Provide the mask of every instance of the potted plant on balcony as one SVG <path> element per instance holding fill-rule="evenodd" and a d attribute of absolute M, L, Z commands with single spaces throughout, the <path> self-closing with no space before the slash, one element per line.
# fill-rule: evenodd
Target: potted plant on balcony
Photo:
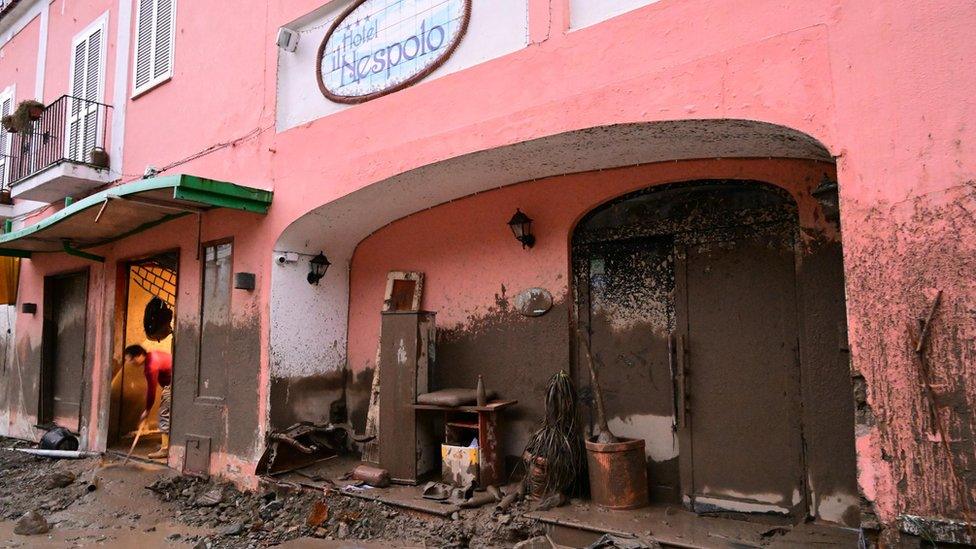
<path fill-rule="evenodd" d="M 4 115 L 0 120 L 0 125 L 2 125 L 5 130 L 10 133 L 18 133 L 19 129 L 13 115 Z"/>
<path fill-rule="evenodd" d="M 17 107 L 12 114 L 3 117 L 0 122 L 7 131 L 11 133 L 25 133 L 31 131 L 31 125 L 34 121 L 39 120 L 42 115 L 44 108 L 43 104 L 34 100 L 26 100 L 19 103 Z"/>
<path fill-rule="evenodd" d="M 24 109 L 26 118 L 30 121 L 35 121 L 40 119 L 43 113 L 45 106 L 40 102 L 33 100 L 24 100 L 18 106 L 18 111 Z"/>
<path fill-rule="evenodd" d="M 598 371 L 594 363 L 597 359 L 592 354 L 589 335 L 580 331 L 579 336 L 582 341 L 591 380 L 596 426 L 594 435 L 585 441 L 591 495 L 595 503 L 602 507 L 612 509 L 632 509 L 646 506 L 648 502 L 645 445 L 644 439 L 629 439 L 615 436 L 609 429 L 604 398 L 599 382 Z"/>

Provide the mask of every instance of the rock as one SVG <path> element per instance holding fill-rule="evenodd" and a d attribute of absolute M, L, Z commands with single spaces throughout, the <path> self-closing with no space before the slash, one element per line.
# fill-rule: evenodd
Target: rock
<path fill-rule="evenodd" d="M 539 536 L 517 543 L 514 547 L 514 549 L 552 549 L 553 545 L 546 536 Z"/>
<path fill-rule="evenodd" d="M 45 534 L 50 530 L 50 526 L 42 515 L 36 511 L 30 511 L 22 516 L 17 522 L 14 530 L 15 534 L 27 536 Z"/>
<path fill-rule="evenodd" d="M 60 488 L 63 488 L 73 483 L 76 479 L 76 477 L 73 473 L 65 471 L 55 471 L 48 475 L 42 482 L 43 487 L 48 490 Z"/>
<path fill-rule="evenodd" d="M 337 537 L 341 538 L 345 538 L 349 535 L 350 529 L 348 523 L 344 522 L 340 522 L 336 533 Z"/>
<path fill-rule="evenodd" d="M 216 486 L 197 497 L 194 501 L 194 505 L 200 507 L 211 507 L 216 505 L 222 501 L 224 496 L 224 492 L 222 486 Z"/>
<path fill-rule="evenodd" d="M 194 545 L 194 549 L 211 549 L 212 545 L 211 543 L 205 540 L 201 540 L 196 544 Z"/>
<path fill-rule="evenodd" d="M 181 539 L 182 535 L 178 533 L 174 533 L 167 536 L 166 540 L 169 541 L 177 541 Z"/>
<path fill-rule="evenodd" d="M 319 538 L 324 538 L 328 535 L 328 531 L 324 528 L 319 527 L 321 528 L 316 528 L 314 532 L 313 531 L 313 536 Z"/>
<path fill-rule="evenodd" d="M 456 521 L 457 520 L 461 517 L 460 516 L 458 512 L 453 512 L 451 516 L 451 519 Z"/>
<path fill-rule="evenodd" d="M 499 523 L 504 525 L 509 523 L 511 520 L 511 516 L 506 514 L 502 514 L 504 515 L 499 515 L 497 519 Z"/>
<path fill-rule="evenodd" d="M 225 537 L 230 536 L 236 536 L 241 534 L 244 530 L 244 526 L 241 522 L 236 522 L 220 530 L 220 535 Z"/>

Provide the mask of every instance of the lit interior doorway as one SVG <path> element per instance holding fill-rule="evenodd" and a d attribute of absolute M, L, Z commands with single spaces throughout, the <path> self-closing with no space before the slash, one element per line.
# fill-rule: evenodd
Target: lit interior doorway
<path fill-rule="evenodd" d="M 163 359 L 172 357 L 175 322 L 175 304 L 178 276 L 178 252 L 170 252 L 127 263 L 120 274 L 124 281 L 125 295 L 116 310 L 116 324 L 122 336 L 115 339 L 119 347 L 114 354 L 109 433 L 109 446 L 112 450 L 128 452 L 138 433 L 140 439 L 133 452 L 134 457 L 164 460 L 167 455 L 154 455 L 160 450 L 166 430 L 167 410 L 172 411 L 171 400 L 166 387 L 172 387 L 172 379 L 175 369 L 171 369 L 169 375 L 156 373 L 148 376 L 146 362 L 153 363 L 157 369 Z M 141 364 L 125 351 L 137 345 L 147 353 Z M 140 418 L 148 408 L 147 418 L 140 432 Z"/>

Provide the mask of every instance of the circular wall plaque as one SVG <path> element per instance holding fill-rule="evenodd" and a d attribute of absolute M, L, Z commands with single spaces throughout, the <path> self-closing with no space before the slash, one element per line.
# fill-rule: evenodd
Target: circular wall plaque
<path fill-rule="evenodd" d="M 533 317 L 541 316 L 548 312 L 553 306 L 553 298 L 550 292 L 543 288 L 530 288 L 518 293 L 515 297 L 515 306 L 517 311 L 524 316 Z"/>
<path fill-rule="evenodd" d="M 360 103 L 407 87 L 426 77 L 444 63 L 458 46 L 467 29 L 470 18 L 472 0 L 356 0 L 332 25 L 319 48 L 316 63 L 317 80 L 321 91 L 330 100 L 342 103 Z"/>

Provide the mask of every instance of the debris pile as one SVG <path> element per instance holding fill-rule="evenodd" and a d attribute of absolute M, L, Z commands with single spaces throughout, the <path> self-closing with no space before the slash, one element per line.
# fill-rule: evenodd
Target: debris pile
<path fill-rule="evenodd" d="M 338 540 L 376 540 L 407 541 L 442 547 L 493 546 L 508 546 L 540 534 L 544 529 L 534 520 L 522 518 L 517 506 L 499 514 L 490 506 L 481 509 L 461 511 L 451 518 L 442 518 L 331 492 L 319 494 L 307 491 L 278 492 L 269 490 L 260 493 L 242 492 L 227 484 L 217 484 L 190 477 L 163 478 L 148 487 L 163 500 L 177 504 L 176 519 L 186 524 L 214 529 L 218 533 L 198 540 L 199 546 L 210 548 L 271 545 L 302 537 L 311 537 Z"/>
<path fill-rule="evenodd" d="M 0 451 L 4 452 L 3 465 L 0 469 L 0 520 L 16 520 L 33 511 L 42 511 L 43 515 L 66 509 L 87 492 L 85 482 L 79 480 L 97 466 L 97 460 L 91 459 L 52 462 L 48 459 L 8 450 L 18 443 L 8 439 L 0 439 Z"/>

